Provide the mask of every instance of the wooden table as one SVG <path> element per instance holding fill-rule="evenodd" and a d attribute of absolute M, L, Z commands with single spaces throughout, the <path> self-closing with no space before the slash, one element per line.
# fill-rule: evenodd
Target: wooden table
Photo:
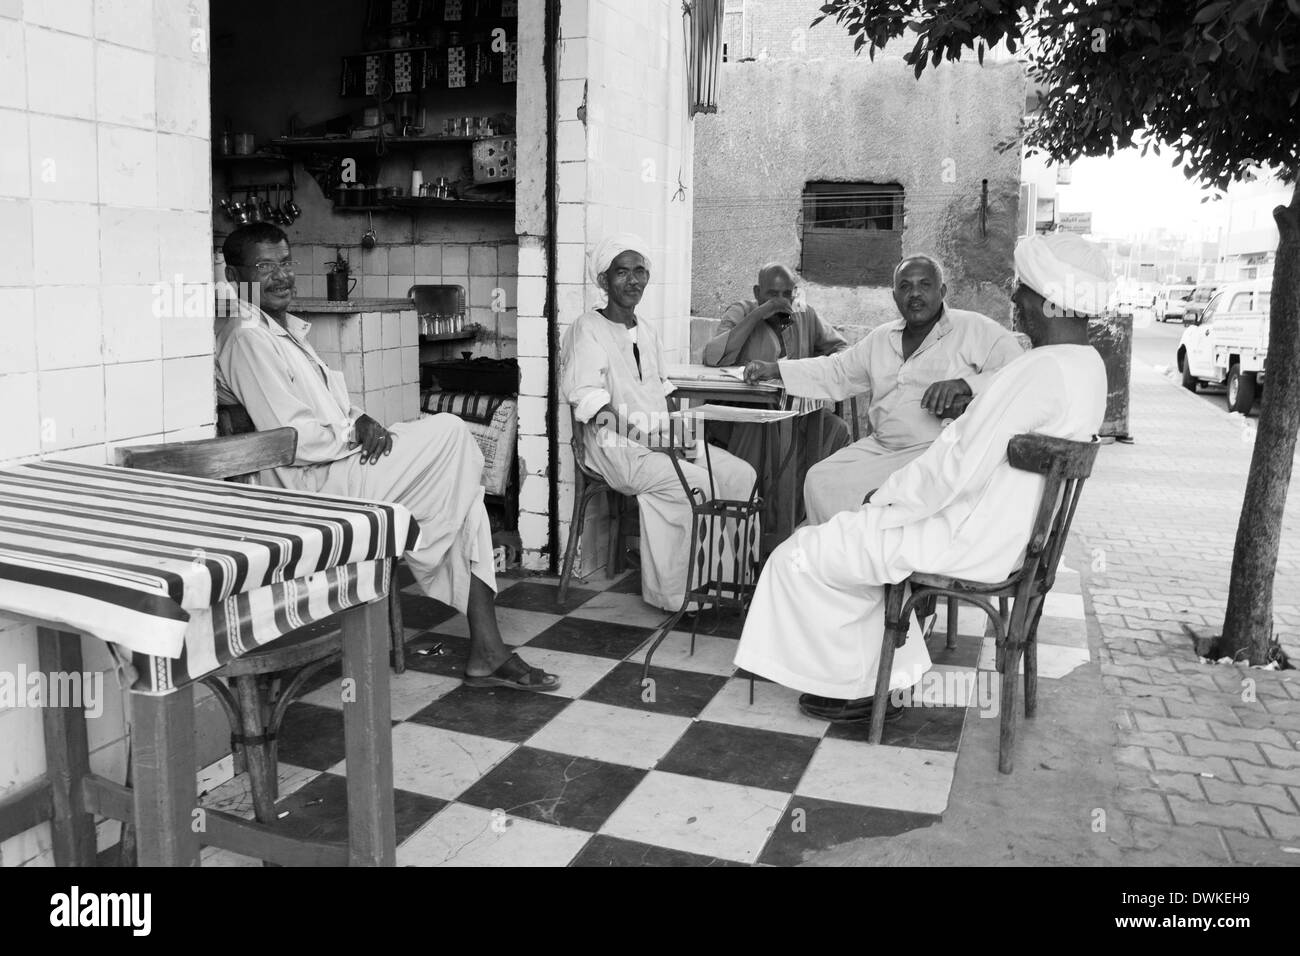
<path fill-rule="evenodd" d="M 48 771 L 43 779 L 0 802 L 0 841 L 49 819 L 56 865 L 95 865 L 95 814 L 135 824 L 140 865 L 197 865 L 201 843 L 277 862 L 330 865 L 394 865 L 395 850 L 386 596 L 393 558 L 416 544 L 419 529 L 405 507 L 100 466 L 40 462 L 0 469 L 0 613 L 38 625 L 38 659 L 42 672 L 82 673 L 80 634 L 105 640 L 131 683 L 131 789 L 90 772 L 85 714 L 78 701 L 43 708 Z M 344 676 L 356 693 L 344 709 L 349 825 L 348 846 L 303 841 L 225 812 L 197 807 L 195 772 L 193 682 L 229 660 L 341 610 Z"/>

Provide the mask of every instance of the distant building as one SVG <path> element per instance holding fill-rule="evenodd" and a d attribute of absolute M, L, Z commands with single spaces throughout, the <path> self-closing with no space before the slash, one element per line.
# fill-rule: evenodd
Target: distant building
<path fill-rule="evenodd" d="M 1279 235 L 1272 211 L 1277 205 L 1286 205 L 1290 202 L 1292 188 L 1273 176 L 1263 172 L 1248 181 L 1235 183 L 1228 188 L 1224 203 L 1222 241 L 1222 254 L 1215 277 L 1222 281 L 1232 281 L 1271 278 Z"/>
<path fill-rule="evenodd" d="M 912 45 L 903 38 L 872 60 L 854 54 L 852 37 L 831 20 L 809 30 L 820 0 L 726 0 L 720 112 L 697 117 L 694 156 L 694 231 L 691 299 L 693 315 L 717 318 L 729 303 L 748 295 L 759 265 L 776 259 L 796 268 L 805 295 L 822 316 L 855 340 L 869 329 L 898 316 L 890 294 L 893 267 L 904 253 L 928 252 L 940 259 L 947 271 L 948 302 L 1008 321 L 1012 260 L 1020 200 L 1019 128 L 1027 85 L 1022 64 L 1002 51 L 986 54 L 983 68 L 972 57 L 927 71 L 919 81 L 901 57 Z M 700 322 L 691 337 L 696 350 L 708 325 Z"/>

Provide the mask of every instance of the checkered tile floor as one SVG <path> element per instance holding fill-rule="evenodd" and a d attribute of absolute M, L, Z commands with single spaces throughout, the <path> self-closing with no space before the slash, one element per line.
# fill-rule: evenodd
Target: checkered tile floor
<path fill-rule="evenodd" d="M 562 687 L 551 695 L 467 688 L 460 681 L 469 648 L 465 618 L 404 587 L 408 670 L 392 678 L 398 865 L 719 865 L 800 863 L 808 853 L 862 837 L 892 835 L 936 823 L 947 805 L 965 719 L 980 711 L 993 659 L 980 611 L 961 609 L 958 647 L 944 649 L 942 610 L 930 645 L 935 667 L 899 720 L 887 724 L 882 747 L 866 744 L 866 725 L 830 725 L 799 713 L 796 692 L 768 682 L 756 681 L 751 705 L 749 680 L 732 666 L 740 620 L 706 614 L 692 655 L 688 633 L 674 632 L 654 655 L 652 696 L 639 684 L 645 644 L 665 614 L 642 603 L 636 573 L 573 587 L 563 608 L 554 578 L 501 579 L 497 613 L 506 642 L 523 647 L 525 661 L 563 676 Z M 343 725 L 336 670 L 322 674 L 315 689 L 290 708 L 280 736 L 281 827 L 296 835 L 343 841 L 347 833 Z M 1089 660 L 1077 575 L 1063 569 L 1040 629 L 1040 677 L 1048 681 Z M 207 794 L 203 803 L 252 816 L 245 779 L 240 776 Z M 254 865 L 257 861 L 206 847 L 204 865 Z"/>

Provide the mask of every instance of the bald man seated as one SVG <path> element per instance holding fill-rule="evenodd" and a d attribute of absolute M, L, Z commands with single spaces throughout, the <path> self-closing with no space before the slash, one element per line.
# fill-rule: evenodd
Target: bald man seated
<path fill-rule="evenodd" d="M 848 349 L 848 343 L 807 304 L 796 305 L 797 284 L 792 270 L 780 263 L 769 263 L 760 269 L 752 298 L 733 302 L 724 312 L 715 335 L 705 346 L 703 358 L 704 364 L 721 367 L 832 355 Z M 709 435 L 721 439 L 730 453 L 742 459 L 764 475 L 765 495 L 780 502 L 796 501 L 795 525 L 804 519 L 803 488 L 808 469 L 850 444 L 849 427 L 820 402 L 800 399 L 797 406 L 804 414 L 798 419 L 775 426 L 737 423 L 724 433 L 721 427 Z M 788 508 L 779 508 L 768 520 L 776 522 L 768 528 L 783 539 L 793 531 Z M 773 462 L 782 462 L 797 434 L 800 456 L 779 473 L 779 486 L 773 486 Z M 762 462 L 764 430 L 768 439 L 768 462 Z"/>

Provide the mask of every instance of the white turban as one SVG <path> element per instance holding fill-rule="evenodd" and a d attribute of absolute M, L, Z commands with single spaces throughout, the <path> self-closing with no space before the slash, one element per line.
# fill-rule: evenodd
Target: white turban
<path fill-rule="evenodd" d="M 598 276 L 606 272 L 617 257 L 624 252 L 629 251 L 638 252 L 645 260 L 646 268 L 650 269 L 650 261 L 647 251 L 648 246 L 640 236 L 632 233 L 615 233 L 607 237 L 592 247 L 588 255 L 589 276 L 592 282 L 599 286 Z"/>
<path fill-rule="evenodd" d="M 1115 286 L 1111 267 L 1100 247 L 1073 233 L 1057 233 L 1030 236 L 1021 240 L 1014 252 L 1014 262 L 1019 281 L 1041 295 L 1060 310 L 1087 315 L 1099 315 L 1106 309 Z"/>

